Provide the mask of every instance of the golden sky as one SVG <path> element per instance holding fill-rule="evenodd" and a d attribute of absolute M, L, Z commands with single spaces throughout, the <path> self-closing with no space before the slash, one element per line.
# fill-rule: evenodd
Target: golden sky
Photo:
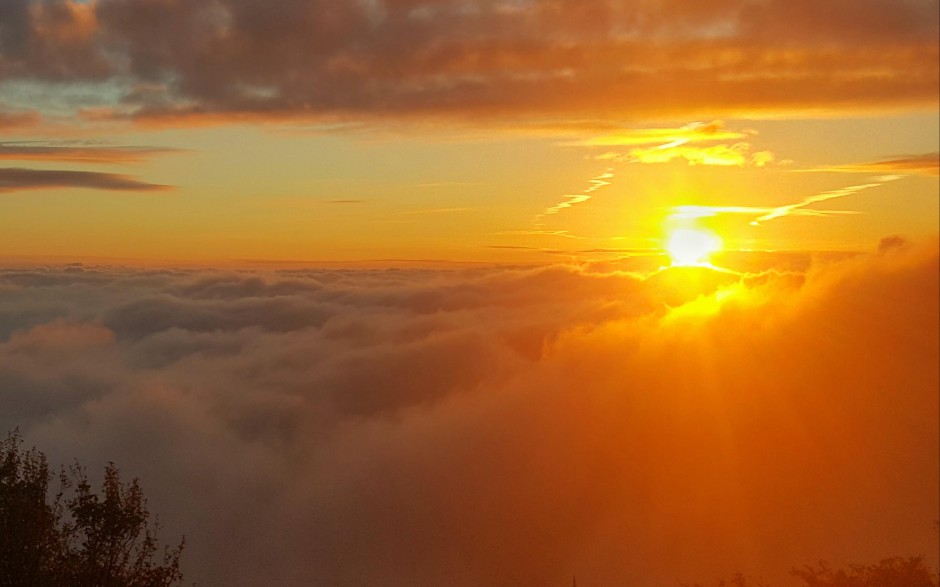
<path fill-rule="evenodd" d="M 678 206 L 698 206 L 697 223 L 720 232 L 726 249 L 866 249 L 888 234 L 922 237 L 938 231 L 938 6 L 934 0 L 797 1 L 635 2 L 555 0 L 343 0 L 334 2 L 225 0 L 195 3 L 160 0 L 17 0 L 5 3 L 0 32 L 0 220 L 4 257 L 103 258 L 215 262 L 407 259 L 510 262 L 609 257 L 663 247 Z"/>
<path fill-rule="evenodd" d="M 234 586 L 571 585 L 646 587 L 710 581 L 740 571 L 779 587 L 795 586 L 787 569 L 825 559 L 837 567 L 919 554 L 936 571 L 940 483 L 940 276 L 940 4 L 929 0 L 0 0 L 0 432 L 17 428 L 56 464 L 79 460 L 92 471 L 111 460 L 142 483 L 170 538 L 186 533 L 186 583 Z"/>

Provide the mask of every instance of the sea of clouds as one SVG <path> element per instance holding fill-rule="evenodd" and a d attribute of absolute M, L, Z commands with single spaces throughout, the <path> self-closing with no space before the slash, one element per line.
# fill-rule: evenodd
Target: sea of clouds
<path fill-rule="evenodd" d="M 16 428 L 57 466 L 77 459 L 96 476 L 113 460 L 126 477 L 139 477 L 168 543 L 185 533 L 184 573 L 196 585 L 552 586 L 570 584 L 572 575 L 584 586 L 649 586 L 711 580 L 738 570 L 785 584 L 788 568 L 825 559 L 837 564 L 873 562 L 888 556 L 935 553 L 940 469 L 938 388 L 938 242 L 908 244 L 894 238 L 878 251 L 738 274 L 675 268 L 643 276 L 604 265 L 439 269 L 180 270 L 85 266 L 9 267 L 0 271 L 0 433 Z"/>

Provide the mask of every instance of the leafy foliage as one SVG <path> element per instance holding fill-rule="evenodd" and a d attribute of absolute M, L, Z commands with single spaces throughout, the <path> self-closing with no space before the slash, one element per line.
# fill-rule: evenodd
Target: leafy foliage
<path fill-rule="evenodd" d="M 117 467 L 112 463 L 107 466 L 100 494 L 94 491 L 83 468 L 77 464 L 59 474 L 59 491 L 49 500 L 50 472 L 45 456 L 35 449 L 23 451 L 21 437 L 13 432 L 0 445 L 0 586 L 31 586 L 70 585 L 80 587 L 170 587 L 183 579 L 178 565 L 184 542 L 173 548 L 159 546 L 156 537 L 157 525 L 149 522 L 150 516 L 142 490 L 137 479 L 125 484 L 121 480 Z"/>

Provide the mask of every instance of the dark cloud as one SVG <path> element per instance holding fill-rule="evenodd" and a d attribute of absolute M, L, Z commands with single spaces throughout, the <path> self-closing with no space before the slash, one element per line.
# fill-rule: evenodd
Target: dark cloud
<path fill-rule="evenodd" d="M 565 585 L 575 573 L 583 584 L 659 584 L 703 580 L 740 570 L 782 584 L 788 567 L 824 558 L 836 565 L 937 551 L 932 522 L 938 515 L 938 282 L 937 241 L 917 245 L 891 236 L 876 254 L 822 257 L 763 254 L 751 264 L 767 270 L 739 276 L 696 268 L 660 272 L 645 279 L 616 271 L 615 262 L 580 267 L 352 270 L 299 269 L 276 272 L 171 271 L 79 266 L 0 269 L 0 429 L 17 427 L 58 464 L 77 458 L 94 470 L 113 459 L 125 474 L 140 477 L 167 536 L 187 534 L 186 577 L 200 585 Z"/>
<path fill-rule="evenodd" d="M 3 4 L 2 11 L 3 17 L 0 21 L 0 48 L 5 57 L 20 59 L 25 58 L 28 53 L 28 40 L 30 27 L 29 8 L 30 3 L 26 0 L 11 0 Z"/>
<path fill-rule="evenodd" d="M 796 43 L 812 42 L 819 43 L 831 40 L 834 36 L 840 42 L 857 42 L 866 47 L 890 44 L 900 35 L 924 41 L 936 35 L 938 25 L 931 20 L 937 15 L 937 6 L 935 2 L 908 0 L 893 2 L 886 0 L 836 0 L 823 3 L 806 0 L 797 0 L 785 4 L 776 2 L 762 3 L 750 3 L 742 7 L 741 23 L 748 35 L 754 38 L 765 36 L 779 42 Z"/>
<path fill-rule="evenodd" d="M 897 249 L 901 249 L 910 245 L 904 237 L 897 235 L 893 235 L 882 238 L 879 242 L 878 249 L 879 252 L 883 253 Z"/>
<path fill-rule="evenodd" d="M 16 0 L 0 34 L 0 76 L 9 79 L 90 80 L 110 79 L 128 82 L 122 103 L 90 111 L 90 117 L 131 117 L 145 122 L 170 124 L 280 118 L 323 119 L 427 115 L 547 118 L 618 118 L 652 115 L 833 108 L 932 106 L 937 103 L 937 4 L 931 0 L 806 2 L 724 0 L 694 7 L 685 2 L 598 2 L 488 0 L 415 2 L 404 0 L 284 0 L 275 7 L 259 0 L 218 0 L 194 3 L 162 0 L 105 0 L 88 4 L 67 0 Z"/>
<path fill-rule="evenodd" d="M 28 190 L 55 188 L 83 188 L 122 191 L 160 191 L 173 189 L 169 186 L 142 182 L 125 175 L 98 172 L 62 170 L 41 170 L 21 168 L 0 168 L 0 193 Z"/>
<path fill-rule="evenodd" d="M 3 3 L 0 30 L 0 80 L 40 78 L 63 81 L 95 81 L 108 79 L 116 71 L 106 54 L 105 48 L 100 44 L 98 20 L 95 4 L 68 0 L 37 1 L 33 0 L 10 0 Z"/>

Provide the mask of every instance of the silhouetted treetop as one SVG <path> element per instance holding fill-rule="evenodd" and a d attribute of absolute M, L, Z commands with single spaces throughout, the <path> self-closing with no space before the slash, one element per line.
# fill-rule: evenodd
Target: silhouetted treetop
<path fill-rule="evenodd" d="M 100 493 L 94 490 L 83 468 L 77 464 L 60 472 L 58 491 L 50 498 L 49 491 L 51 476 L 45 455 L 36 449 L 22 450 L 22 437 L 14 431 L 0 445 L 0 587 L 41 587 L 63 585 L 79 587 L 167 587 L 178 584 L 183 578 L 178 565 L 184 542 L 175 547 L 160 546 L 156 537 L 157 523 L 150 523 L 150 514 L 138 479 L 122 483 L 117 467 L 111 462 L 105 469 L 105 476 Z"/>

